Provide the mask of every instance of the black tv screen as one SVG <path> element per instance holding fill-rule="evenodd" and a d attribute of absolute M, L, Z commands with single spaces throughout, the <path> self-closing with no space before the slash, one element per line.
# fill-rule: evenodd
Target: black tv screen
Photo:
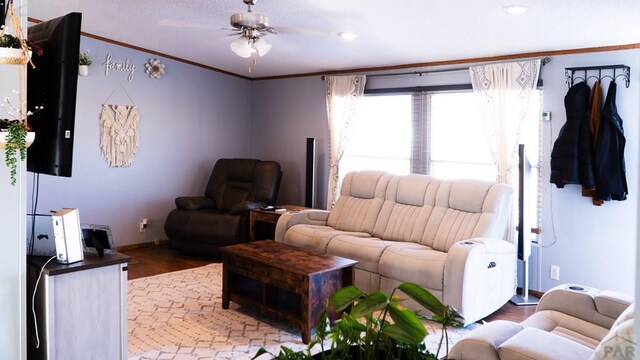
<path fill-rule="evenodd" d="M 35 68 L 28 65 L 27 80 L 27 106 L 30 111 L 39 105 L 44 108 L 29 117 L 29 123 L 36 134 L 35 140 L 27 152 L 27 170 L 32 172 L 58 176 L 70 177 L 72 173 L 73 148 L 78 70 L 78 59 L 80 48 L 81 22 L 81 13 L 71 13 L 64 16 L 28 27 L 28 40 L 43 49 L 42 55 L 38 56 L 34 51 L 32 58 Z"/>

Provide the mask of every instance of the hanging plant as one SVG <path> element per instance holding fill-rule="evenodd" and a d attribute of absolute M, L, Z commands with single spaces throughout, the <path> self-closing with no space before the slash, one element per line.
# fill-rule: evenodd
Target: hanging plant
<path fill-rule="evenodd" d="M 10 170 L 10 181 L 12 186 L 15 186 L 18 166 L 18 158 L 22 161 L 26 160 L 26 152 L 27 144 L 26 140 L 28 129 L 21 121 L 17 120 L 11 121 L 7 119 L 0 119 L 0 130 L 4 129 L 6 133 L 4 146 L 5 150 L 5 164 Z"/>
<path fill-rule="evenodd" d="M 20 20 L 16 15 L 13 8 L 13 0 L 9 0 L 6 15 L 8 19 L 11 19 L 11 23 L 13 30 L 13 35 L 8 32 L 6 26 L 0 27 L 0 63 L 11 64 L 22 64 L 31 63 L 31 67 L 35 67 L 31 60 L 31 56 L 32 48 L 38 55 L 42 55 L 42 49 L 34 44 L 26 40 L 20 24 Z"/>
<path fill-rule="evenodd" d="M 29 131 L 30 127 L 27 123 L 27 117 L 33 114 L 31 111 L 26 111 L 26 101 L 20 101 L 20 105 L 18 109 L 12 104 L 8 97 L 5 97 L 4 103 L 0 104 L 0 107 L 4 109 L 9 116 L 14 117 L 14 120 L 6 119 L 0 119 L 0 149 L 5 149 L 5 163 L 10 171 L 10 181 L 12 186 L 16 185 L 18 164 L 18 160 L 22 161 L 26 160 L 26 150 L 33 142 L 35 138 L 35 133 Z M 34 107 L 35 113 L 43 108 L 42 107 Z"/>

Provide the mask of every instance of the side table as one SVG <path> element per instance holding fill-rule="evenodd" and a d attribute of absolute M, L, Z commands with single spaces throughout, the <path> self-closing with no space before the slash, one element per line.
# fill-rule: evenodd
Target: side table
<path fill-rule="evenodd" d="M 35 306 L 40 342 L 40 348 L 30 346 L 28 359 L 87 359 L 91 358 L 127 360 L 127 273 L 130 257 L 119 253 L 101 256 L 86 254 L 84 260 L 71 264 L 59 264 L 54 260 L 44 268 L 35 298 Z M 48 257 L 31 257 L 28 262 L 35 279 Z M 29 307 L 32 300 L 29 294 Z"/>
<path fill-rule="evenodd" d="M 284 209 L 279 211 L 273 210 L 268 210 L 254 209 L 250 211 L 250 241 L 253 241 L 267 239 L 274 239 L 275 229 L 275 225 L 280 217 L 284 212 L 305 210 L 309 208 L 296 205 L 277 205 L 276 209 Z"/>

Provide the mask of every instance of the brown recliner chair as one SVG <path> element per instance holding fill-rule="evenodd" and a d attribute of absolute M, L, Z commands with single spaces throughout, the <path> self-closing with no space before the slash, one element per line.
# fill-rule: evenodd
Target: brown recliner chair
<path fill-rule="evenodd" d="M 263 161 L 252 159 L 221 159 L 216 162 L 203 196 L 179 197 L 174 200 L 177 207 L 168 214 L 165 224 L 165 229 L 171 248 L 206 255 L 219 254 L 219 247 L 248 241 L 249 225 L 248 227 L 249 210 L 263 206 L 275 204 L 282 175 L 279 163 L 272 161 Z"/>

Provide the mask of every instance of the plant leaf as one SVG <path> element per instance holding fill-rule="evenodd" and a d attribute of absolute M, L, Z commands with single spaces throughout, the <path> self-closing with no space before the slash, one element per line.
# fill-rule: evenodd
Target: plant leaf
<path fill-rule="evenodd" d="M 408 336 L 416 342 L 421 342 L 427 334 L 427 332 L 423 324 L 419 319 L 414 312 L 406 309 L 399 309 L 395 306 L 389 306 L 388 310 L 390 315 L 394 322 L 394 324 L 404 331 Z"/>
<path fill-rule="evenodd" d="M 254 356 L 250 359 L 253 360 L 266 353 L 268 353 L 268 352 L 265 348 L 261 347 Z"/>
<path fill-rule="evenodd" d="M 381 328 L 381 333 L 397 341 L 407 344 L 415 344 L 416 340 L 404 331 L 400 326 L 396 325 L 388 325 Z"/>
<path fill-rule="evenodd" d="M 338 312 L 342 311 L 353 304 L 357 300 L 365 295 L 361 290 L 354 286 L 348 286 L 342 288 L 335 292 L 331 299 L 331 304 L 335 311 Z"/>
<path fill-rule="evenodd" d="M 381 292 L 375 292 L 361 299 L 352 309 L 350 313 L 351 316 L 357 319 L 363 317 L 376 311 L 381 310 L 385 308 L 389 302 L 387 295 Z"/>
<path fill-rule="evenodd" d="M 399 285 L 398 288 L 419 304 L 436 315 L 444 316 L 446 311 L 445 307 L 439 299 L 422 287 L 414 283 L 406 282 Z"/>

